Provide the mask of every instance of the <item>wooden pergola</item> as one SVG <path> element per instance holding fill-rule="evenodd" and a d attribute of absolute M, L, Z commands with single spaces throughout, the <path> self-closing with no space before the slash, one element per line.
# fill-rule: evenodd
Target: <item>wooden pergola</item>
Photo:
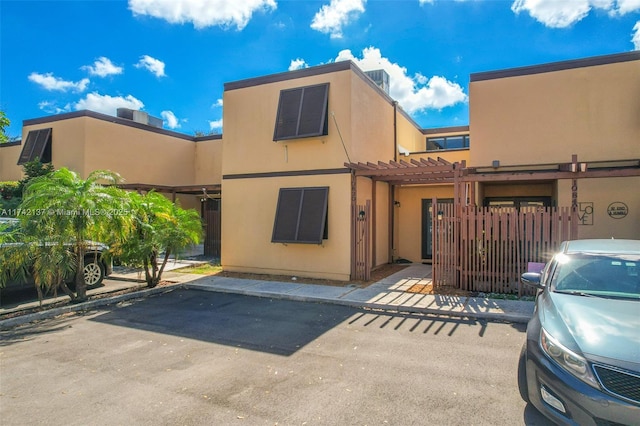
<path fill-rule="evenodd" d="M 368 236 L 369 220 L 371 224 L 371 238 L 366 238 L 365 245 L 369 244 L 368 240 L 371 240 L 371 258 L 376 259 L 377 203 L 377 194 L 375 182 L 384 182 L 389 184 L 389 213 L 391 220 L 389 220 L 389 262 L 392 261 L 393 222 L 394 186 L 403 185 L 454 184 L 454 203 L 461 203 L 464 192 L 462 176 L 466 169 L 465 161 L 453 163 L 441 158 L 429 158 L 420 160 L 412 159 L 408 161 L 404 160 L 372 163 L 344 163 L 345 167 L 350 168 L 352 175 L 352 223 L 356 224 L 352 230 L 352 275 L 357 279 L 368 279 L 370 266 L 369 252 L 367 248 L 357 248 L 359 242 L 358 235 L 362 231 Z M 356 181 L 357 177 L 364 177 L 372 179 L 371 203 L 370 214 L 365 223 L 359 223 L 356 219 L 357 213 L 360 209 L 357 205 Z M 364 226 L 365 230 L 361 231 L 357 228 Z M 363 269 L 355 265 L 365 265 Z"/>
<path fill-rule="evenodd" d="M 505 167 L 468 168 L 465 161 L 452 163 L 439 157 L 435 159 L 431 158 L 415 159 L 373 163 L 351 162 L 343 164 L 352 172 L 352 221 L 357 224 L 356 217 L 358 213 L 356 186 L 356 177 L 364 177 L 372 180 L 371 202 L 372 206 L 370 216 L 372 236 L 371 240 L 372 256 L 375 260 L 376 250 L 376 182 L 384 182 L 389 184 L 390 197 L 389 214 L 391 219 L 389 224 L 390 246 L 393 240 L 394 186 L 452 184 L 454 191 L 454 214 L 459 216 L 462 206 L 475 204 L 477 182 L 530 182 L 551 181 L 563 179 L 572 179 L 572 211 L 577 210 L 578 179 L 624 177 L 640 176 L 640 159 L 618 160 L 584 163 L 578 163 L 577 155 L 573 155 L 570 163 L 539 165 L 528 165 Z M 352 264 L 357 263 L 356 251 L 357 232 L 354 227 L 352 242 Z M 571 225 L 577 228 L 575 220 Z"/>
<path fill-rule="evenodd" d="M 132 183 L 130 184 L 121 184 L 117 187 L 127 190 L 141 192 L 145 192 L 154 191 L 162 193 L 168 193 L 172 194 L 172 201 L 175 202 L 177 194 L 198 195 L 205 197 L 214 196 L 221 196 L 221 184 L 193 185 L 174 186 L 164 185 L 147 184 L 139 183 Z"/>

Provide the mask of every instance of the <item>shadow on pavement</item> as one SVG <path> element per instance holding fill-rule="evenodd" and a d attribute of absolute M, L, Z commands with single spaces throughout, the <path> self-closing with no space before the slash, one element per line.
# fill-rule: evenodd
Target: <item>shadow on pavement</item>
<path fill-rule="evenodd" d="M 125 306 L 114 307 L 110 312 L 94 317 L 92 321 L 123 327 L 128 327 L 247 349 L 288 356 L 356 313 L 357 309 L 343 306 L 289 301 L 180 289 L 165 294 L 161 297 L 153 297 Z"/>
<path fill-rule="evenodd" d="M 531 404 L 527 404 L 523 414 L 524 424 L 528 426 L 554 426 L 554 423 L 548 419 L 542 414 Z"/>
<path fill-rule="evenodd" d="M 452 336 L 459 327 L 477 327 L 479 336 L 483 338 L 488 326 L 488 321 L 468 319 L 457 319 L 400 313 L 380 312 L 339 305 L 293 301 L 193 290 L 178 289 L 156 297 L 151 297 L 135 302 L 126 302 L 111 308 L 108 312 L 95 316 L 89 320 L 112 325 L 138 329 L 275 354 L 289 356 L 342 322 L 357 326 L 387 328 L 404 332 Z"/>
<path fill-rule="evenodd" d="M 0 331 L 0 347 L 7 346 L 14 344 L 31 340 L 37 336 L 57 332 L 72 326 L 66 323 L 71 322 L 71 318 L 67 317 L 60 317 L 62 318 L 57 318 L 35 327 L 22 327 L 7 331 Z"/>

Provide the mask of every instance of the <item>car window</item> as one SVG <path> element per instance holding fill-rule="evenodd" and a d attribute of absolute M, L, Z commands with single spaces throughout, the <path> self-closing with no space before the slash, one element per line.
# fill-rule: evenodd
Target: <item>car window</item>
<path fill-rule="evenodd" d="M 563 292 L 575 292 L 598 295 L 604 295 L 640 298 L 640 255 L 606 255 L 584 254 L 563 255 L 557 263 L 552 280 L 553 290 Z"/>
<path fill-rule="evenodd" d="M 7 218 L 0 218 L 0 233 L 8 233 L 13 231 L 18 228 L 19 222 L 17 219 Z"/>

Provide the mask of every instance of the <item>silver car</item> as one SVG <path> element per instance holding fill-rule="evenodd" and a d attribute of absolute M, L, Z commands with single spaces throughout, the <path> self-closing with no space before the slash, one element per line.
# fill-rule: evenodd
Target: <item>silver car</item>
<path fill-rule="evenodd" d="M 540 273 L 523 273 L 522 282 L 539 288 L 534 315 L 527 327 L 527 338 L 521 354 L 518 371 L 518 383 L 521 396 L 558 425 L 640 425 L 640 240 L 577 240 L 563 243 L 559 251 Z"/>

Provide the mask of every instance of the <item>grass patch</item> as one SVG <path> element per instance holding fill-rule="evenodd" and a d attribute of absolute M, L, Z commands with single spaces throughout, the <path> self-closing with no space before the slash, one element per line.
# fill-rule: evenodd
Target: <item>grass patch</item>
<path fill-rule="evenodd" d="M 195 265 L 181 268 L 175 270 L 172 272 L 187 273 L 205 275 L 214 275 L 218 274 L 223 271 L 221 265 L 217 264 L 204 263 L 204 264 Z"/>

